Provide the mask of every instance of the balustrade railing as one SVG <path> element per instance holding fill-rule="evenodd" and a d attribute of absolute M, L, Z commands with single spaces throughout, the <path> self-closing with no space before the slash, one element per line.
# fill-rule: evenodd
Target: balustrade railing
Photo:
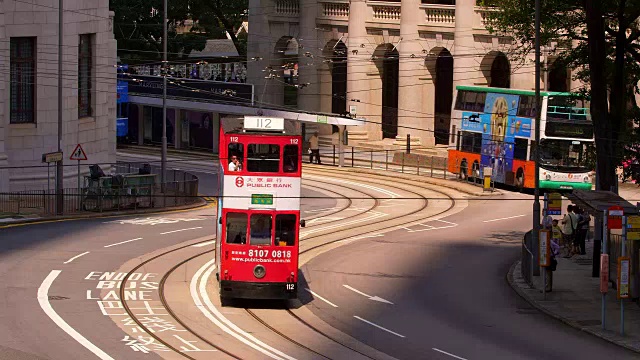
<path fill-rule="evenodd" d="M 436 25 L 440 26 L 444 25 L 446 26 L 451 25 L 451 26 L 455 25 L 455 5 L 423 5 L 422 7 L 425 12 L 425 22 L 429 25 Z"/>
<path fill-rule="evenodd" d="M 298 0 L 276 0 L 274 4 L 275 8 L 275 14 L 283 16 L 299 16 L 299 4 Z"/>
<path fill-rule="evenodd" d="M 401 8 L 400 4 L 394 5 L 396 4 L 390 5 L 371 5 L 373 12 L 373 20 L 394 21 L 399 21 L 401 17 Z"/>
<path fill-rule="evenodd" d="M 322 2 L 322 17 L 327 18 L 348 19 L 349 13 L 349 3 L 342 1 L 330 1 L 332 2 L 326 1 L 328 2 Z"/>

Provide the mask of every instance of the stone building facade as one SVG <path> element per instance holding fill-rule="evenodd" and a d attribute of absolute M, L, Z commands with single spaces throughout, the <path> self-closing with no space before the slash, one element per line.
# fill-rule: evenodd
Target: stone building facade
<path fill-rule="evenodd" d="M 0 54 L 4 65 L 0 74 L 0 192 L 42 189 L 47 187 L 47 167 L 42 167 L 42 154 L 57 151 L 58 111 L 58 2 L 39 0 L 28 1 L 0 0 Z M 63 78 L 63 121 L 62 144 L 65 165 L 76 165 L 68 158 L 76 145 L 81 143 L 88 157 L 87 163 L 107 164 L 115 162 L 116 142 L 116 42 L 113 35 L 112 22 L 108 1 L 92 0 L 64 0 Z M 76 187 L 76 166 L 65 166 L 65 187 Z M 53 189 L 55 171 L 52 166 L 50 182 Z M 87 166 L 82 166 L 82 172 L 88 171 Z"/>
<path fill-rule="evenodd" d="M 340 113 L 353 113 L 368 120 L 365 129 L 349 129 L 349 139 L 374 141 L 389 137 L 399 143 L 410 133 L 412 141 L 427 146 L 447 143 L 455 85 L 473 85 L 533 89 L 535 85 L 533 55 L 523 63 L 513 61 L 510 55 L 514 47 L 513 39 L 490 34 L 486 29 L 486 16 L 492 9 L 477 6 L 476 0 L 399 0 L 393 1 L 357 0 L 250 0 L 249 19 L 251 26 L 248 48 L 248 82 L 255 84 L 257 100 L 271 105 L 297 107 L 301 110 Z M 565 91 L 573 87 L 567 70 L 553 64 L 553 51 L 544 56 L 549 69 L 540 81 L 543 89 Z M 282 74 L 295 65 L 298 71 L 297 83 L 290 84 Z M 326 133 L 332 129 L 321 129 Z"/>

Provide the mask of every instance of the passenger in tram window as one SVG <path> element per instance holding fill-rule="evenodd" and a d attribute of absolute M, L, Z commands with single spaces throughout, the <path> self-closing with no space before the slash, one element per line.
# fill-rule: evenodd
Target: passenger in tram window
<path fill-rule="evenodd" d="M 271 245 L 271 215 L 255 214 L 251 216 L 250 241 L 251 245 Z"/>
<path fill-rule="evenodd" d="M 245 244 L 246 242 L 246 238 L 243 238 L 242 233 L 239 232 L 234 239 L 232 243 L 237 244 Z"/>
<path fill-rule="evenodd" d="M 233 155 L 231 158 L 231 162 L 229 164 L 228 170 L 231 171 L 241 171 L 242 164 L 241 163 L 238 159 L 237 156 Z"/>

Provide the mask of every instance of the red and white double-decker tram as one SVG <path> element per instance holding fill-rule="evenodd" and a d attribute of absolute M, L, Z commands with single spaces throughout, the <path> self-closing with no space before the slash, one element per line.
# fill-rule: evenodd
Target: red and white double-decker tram
<path fill-rule="evenodd" d="M 220 164 L 219 192 L 216 258 L 221 300 L 233 298 L 266 299 L 289 299 L 297 297 L 299 234 L 300 225 L 305 226 L 300 217 L 300 200 L 302 157 L 302 140 L 297 123 L 279 118 L 246 117 L 242 119 L 221 119 L 219 148 Z"/>

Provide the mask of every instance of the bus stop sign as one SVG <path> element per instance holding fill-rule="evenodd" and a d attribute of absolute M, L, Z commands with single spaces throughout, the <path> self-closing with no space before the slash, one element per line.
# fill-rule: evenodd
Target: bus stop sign
<path fill-rule="evenodd" d="M 623 208 L 619 206 L 613 206 L 608 209 L 607 227 L 609 230 L 616 229 L 622 229 L 622 217 L 624 214 Z"/>

